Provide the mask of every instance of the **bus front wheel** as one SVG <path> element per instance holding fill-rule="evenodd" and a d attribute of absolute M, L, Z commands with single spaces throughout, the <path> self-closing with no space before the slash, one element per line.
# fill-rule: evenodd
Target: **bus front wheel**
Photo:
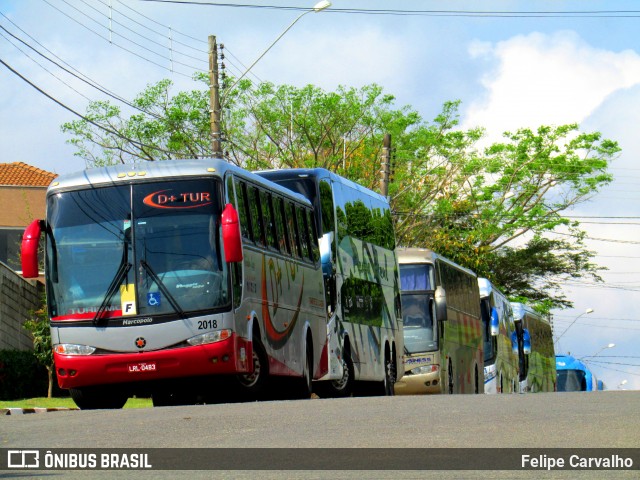
<path fill-rule="evenodd" d="M 258 336 L 254 334 L 252 345 L 252 349 L 253 369 L 252 373 L 246 374 L 240 374 L 236 376 L 237 382 L 240 387 L 240 391 L 241 395 L 250 399 L 256 399 L 262 394 L 266 388 L 268 373 L 268 360 L 266 351 Z"/>

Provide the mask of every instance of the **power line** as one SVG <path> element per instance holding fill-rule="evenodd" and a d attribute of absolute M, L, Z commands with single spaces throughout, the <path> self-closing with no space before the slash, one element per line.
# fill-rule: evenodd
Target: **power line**
<path fill-rule="evenodd" d="M 68 68 L 53 60 L 11 32 L 1 25 L 0 28 L 12 37 L 23 44 L 36 53 L 59 68 L 81 81 L 110 97 L 137 110 L 155 117 L 160 118 L 157 114 L 144 110 L 118 95 L 110 91 L 85 75 L 79 72 L 74 68 L 75 72 Z M 90 101 L 92 100 L 80 92 L 49 71 L 39 63 L 32 59 L 38 65 L 59 80 L 65 85 L 86 99 Z M 30 56 L 16 46 L 24 55 L 31 59 Z M 6 18 L 1 11 L 0 15 Z M 17 28 L 26 33 L 14 24 Z M 62 62 L 67 63 L 60 59 Z"/>
<path fill-rule="evenodd" d="M 595 10 L 573 11 L 492 11 L 470 10 L 415 10 L 383 9 L 331 8 L 326 12 L 349 14 L 383 15 L 400 16 L 467 17 L 512 18 L 614 18 L 633 18 L 640 17 L 640 11 L 634 10 Z M 170 4 L 197 5 L 204 6 L 272 10 L 299 11 L 309 11 L 309 8 L 286 6 L 226 3 L 214 2 L 203 2 L 188 0 L 141 0 L 139 1 Z"/>
<path fill-rule="evenodd" d="M 117 47 L 139 58 L 160 68 L 191 79 L 191 76 L 173 69 L 167 67 L 136 52 L 114 41 L 109 40 L 108 38 L 97 32 L 50 3 L 48 0 L 41 0 L 60 13 L 83 27 L 104 40 Z M 151 50 L 141 47 L 142 48 L 151 52 Z M 168 56 L 163 58 L 169 60 Z M 82 14 L 90 18 L 86 14 Z M 91 20 L 95 22 L 95 18 Z M 159 54 L 152 52 L 157 55 Z M 77 9 L 72 6 L 72 8 Z M 126 38 L 121 35 L 121 37 Z M 196 69 L 195 69 L 197 71 L 201 71 Z"/>
<path fill-rule="evenodd" d="M 165 28 L 171 28 L 166 25 L 162 24 L 151 18 L 134 9 L 120 0 L 116 0 L 126 8 L 148 20 L 157 25 L 161 26 Z M 207 45 L 207 41 L 197 38 L 181 32 L 177 30 L 171 30 L 185 37 L 201 43 L 205 46 Z M 192 46 L 188 48 L 193 48 Z M 121 13 L 123 16 L 125 15 Z M 126 17 L 129 18 L 131 17 Z M 147 28 L 149 27 L 144 27 Z"/>
<path fill-rule="evenodd" d="M 138 36 L 150 42 L 163 48 L 168 48 L 164 45 L 160 44 L 154 40 L 130 28 L 124 24 L 115 19 L 109 17 L 109 15 L 102 12 L 94 6 L 89 4 L 86 0 L 81 0 L 83 3 L 96 12 L 100 15 L 108 19 L 113 23 L 120 26 Z M 173 53 L 176 53 L 195 60 L 206 64 L 206 60 L 201 57 L 195 57 L 192 55 L 181 52 L 178 50 L 172 48 L 168 49 Z M 130 41 L 132 41 L 115 31 L 109 28 L 104 26 L 98 22 L 99 25 L 107 28 L 114 33 L 123 37 Z M 155 33 L 173 42 L 173 40 L 163 34 L 151 30 Z M 77 9 L 76 10 L 89 18 L 92 18 Z M 186 64 L 181 64 L 195 69 L 197 67 L 192 67 Z M 173 59 L 164 56 L 162 57 L 173 61 Z M 201 53 L 205 54 L 208 52 L 197 50 Z M 161 56 L 163 56 L 159 54 L 152 52 Z M 112 9 L 114 11 L 118 10 Z M 144 27 L 143 25 L 139 24 L 140 25 Z"/>
<path fill-rule="evenodd" d="M 0 63 L 4 65 L 9 70 L 39 92 L 63 108 L 82 119 L 95 126 L 103 130 L 127 141 L 140 148 L 147 148 L 165 153 L 171 156 L 171 152 L 168 151 L 156 146 L 151 146 L 127 137 L 116 131 L 103 126 L 93 121 L 87 117 L 79 113 L 49 94 L 33 83 L 14 69 L 0 58 Z"/>

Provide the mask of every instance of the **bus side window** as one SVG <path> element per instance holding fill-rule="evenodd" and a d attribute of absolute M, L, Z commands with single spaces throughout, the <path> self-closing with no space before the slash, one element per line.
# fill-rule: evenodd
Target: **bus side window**
<path fill-rule="evenodd" d="M 260 200 L 266 237 L 266 242 L 267 246 L 278 249 L 278 245 L 276 239 L 275 230 L 274 232 L 275 227 L 273 219 L 272 208 L 272 198 L 271 194 L 260 190 Z"/>
<path fill-rule="evenodd" d="M 237 209 L 238 211 L 242 237 L 249 240 L 252 240 L 251 229 L 251 219 L 248 208 L 248 201 L 246 183 L 236 179 Z"/>
<path fill-rule="evenodd" d="M 295 212 L 296 212 L 295 207 L 293 203 L 287 203 L 286 213 L 287 225 L 292 252 L 292 255 L 297 258 L 301 257 L 301 252 L 297 227 L 296 217 Z"/>
<path fill-rule="evenodd" d="M 314 220 L 314 215 L 313 210 L 307 210 L 308 224 L 310 228 L 309 234 L 310 242 L 310 248 L 312 255 L 312 261 L 316 264 L 320 259 L 320 255 L 318 241 L 318 235 L 316 229 L 316 224 Z"/>
<path fill-rule="evenodd" d="M 298 230 L 299 239 L 301 250 L 301 257 L 304 259 L 311 260 L 311 253 L 309 249 L 309 230 L 307 225 L 306 218 L 305 210 L 301 207 L 295 207 Z"/>
<path fill-rule="evenodd" d="M 230 203 L 237 207 L 236 197 L 234 189 L 234 184 L 233 177 L 230 173 L 226 179 L 226 198 L 225 203 Z"/>
<path fill-rule="evenodd" d="M 276 238 L 279 244 L 279 250 L 283 253 L 290 253 L 290 249 L 288 236 L 284 219 L 284 202 L 282 198 L 278 197 L 274 197 L 273 202 L 274 218 L 276 230 Z"/>
<path fill-rule="evenodd" d="M 260 204 L 260 192 L 258 188 L 254 186 L 249 186 L 248 189 L 249 206 L 251 218 L 253 238 L 256 244 L 262 246 L 266 246 L 265 240 L 263 219 Z"/>

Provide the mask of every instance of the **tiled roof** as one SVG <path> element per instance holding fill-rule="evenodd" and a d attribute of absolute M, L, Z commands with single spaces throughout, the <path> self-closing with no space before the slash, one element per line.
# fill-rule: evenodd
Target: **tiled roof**
<path fill-rule="evenodd" d="M 13 163 L 0 163 L 0 186 L 23 186 L 48 187 L 52 180 L 59 175 L 28 165 L 22 162 L 15 162 Z"/>

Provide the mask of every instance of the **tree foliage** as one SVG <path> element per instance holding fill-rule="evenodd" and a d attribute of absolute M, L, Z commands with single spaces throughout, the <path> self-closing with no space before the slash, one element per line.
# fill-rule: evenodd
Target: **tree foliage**
<path fill-rule="evenodd" d="M 397 239 L 400 245 L 428 247 L 492 280 L 510 296 L 524 298 L 545 308 L 572 306 L 559 289 L 562 281 L 569 277 L 590 277 L 597 280 L 600 267 L 591 262 L 594 254 L 585 248 L 579 223 L 566 217 L 567 210 L 591 198 L 612 179 L 607 167 L 620 150 L 616 142 L 603 138 L 599 132 L 582 133 L 577 125 L 541 126 L 537 130 L 521 129 L 505 133 L 502 141 L 482 148 L 483 128 L 459 129 L 459 102 L 447 102 L 433 122 L 424 121 L 417 112 L 407 106 L 397 109 L 394 97 L 375 84 L 359 88 L 339 87 L 332 93 L 310 85 L 301 88 L 242 80 L 234 90 L 223 92 L 222 128 L 225 154 L 231 162 L 249 169 L 324 167 L 377 191 L 380 181 L 382 142 L 385 134 L 391 134 L 393 143 L 392 177 L 389 188 Z M 93 124 L 82 119 L 63 125 L 78 153 L 93 166 L 122 162 L 208 156 L 211 152 L 208 88 L 170 95 L 171 81 L 166 80 L 150 86 L 132 102 L 139 110 L 128 115 L 108 102 L 93 102 L 86 113 Z M 119 134 L 102 130 L 97 124 Z"/>
<path fill-rule="evenodd" d="M 46 310 L 46 299 L 43 300 L 41 308 L 32 312 L 32 317 L 24 322 L 24 328 L 30 332 L 32 336 L 34 348 L 34 354 L 38 362 L 46 368 L 48 375 L 48 391 L 47 398 L 52 398 L 53 386 L 54 361 L 51 336 L 48 316 Z"/>

